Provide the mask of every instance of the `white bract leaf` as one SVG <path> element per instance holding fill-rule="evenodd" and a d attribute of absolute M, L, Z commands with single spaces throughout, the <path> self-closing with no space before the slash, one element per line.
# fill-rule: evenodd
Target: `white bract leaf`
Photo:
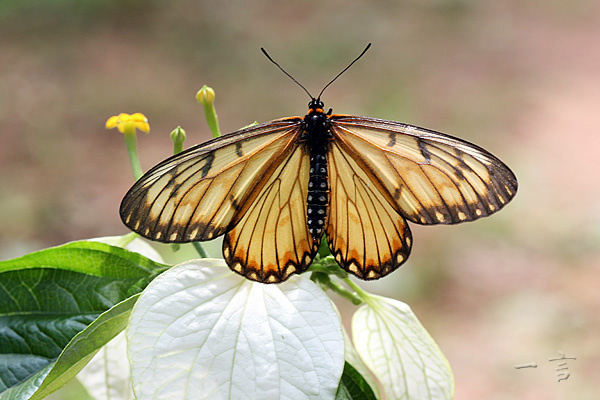
<path fill-rule="evenodd" d="M 223 260 L 204 259 L 191 261 L 178 265 L 159 276 L 147 287 L 134 307 L 127 332 L 129 358 L 131 363 L 134 392 L 141 399 L 334 399 L 344 364 L 344 343 L 340 320 L 323 291 L 307 278 L 296 276 L 279 285 L 269 285 L 252 282 L 230 271 Z"/>
<path fill-rule="evenodd" d="M 106 345 L 102 347 L 89 363 L 77 376 L 78 380 L 82 383 L 92 397 L 97 400 L 127 400 L 134 399 L 130 378 L 129 365 L 127 359 L 125 334 L 122 332 Z"/>
<path fill-rule="evenodd" d="M 430 400 L 453 399 L 454 386 L 452 374 L 449 364 L 433 340 L 418 320 L 408 305 L 398 301 L 378 296 L 369 296 L 368 300 L 353 314 L 352 333 L 356 350 L 381 383 L 388 398 L 397 400 L 406 399 Z"/>

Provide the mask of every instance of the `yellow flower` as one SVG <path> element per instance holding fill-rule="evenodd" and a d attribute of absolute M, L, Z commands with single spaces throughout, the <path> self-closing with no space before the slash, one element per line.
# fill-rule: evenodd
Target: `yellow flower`
<path fill-rule="evenodd" d="M 112 129 L 116 127 L 122 133 L 131 132 L 135 132 L 136 128 L 143 132 L 148 133 L 150 129 L 146 116 L 140 113 L 130 114 L 122 113 L 117 116 L 113 116 L 108 119 L 106 123 L 106 129 Z"/>
<path fill-rule="evenodd" d="M 122 113 L 117 116 L 112 116 L 107 120 L 105 125 L 106 129 L 112 129 L 116 127 L 120 132 L 124 134 L 125 143 L 127 148 L 133 173 L 135 178 L 138 179 L 142 176 L 143 172 L 139 160 L 137 152 L 137 140 L 136 129 L 148 133 L 150 129 L 146 116 L 140 113 L 135 113 L 131 115 L 124 113 Z"/>

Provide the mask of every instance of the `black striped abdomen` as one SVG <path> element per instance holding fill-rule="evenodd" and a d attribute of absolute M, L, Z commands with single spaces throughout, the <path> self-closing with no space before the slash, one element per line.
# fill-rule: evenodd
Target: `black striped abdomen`
<path fill-rule="evenodd" d="M 327 155 L 329 146 L 329 142 L 332 138 L 329 129 L 329 122 L 328 117 L 331 113 L 331 109 L 327 115 L 323 111 L 323 102 L 313 98 L 309 104 L 309 111 L 304 120 L 304 132 L 301 138 L 306 144 L 310 159 L 310 167 L 307 200 L 307 225 L 308 231 L 313 239 L 314 245 L 319 246 L 321 238 L 325 229 L 325 224 L 327 220 L 330 193 L 328 176 Z"/>
<path fill-rule="evenodd" d="M 310 160 L 310 171 L 308 187 L 307 204 L 307 224 L 308 230 L 313 239 L 318 243 L 324 231 L 326 222 L 329 203 L 329 185 L 326 154 L 327 150 L 326 146 L 316 148 L 316 146 L 309 146 Z"/>

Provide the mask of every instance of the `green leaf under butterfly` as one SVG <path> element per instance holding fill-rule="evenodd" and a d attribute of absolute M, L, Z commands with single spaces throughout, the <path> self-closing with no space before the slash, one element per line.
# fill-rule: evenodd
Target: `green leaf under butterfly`
<path fill-rule="evenodd" d="M 43 250 L 10 260 L 0 261 L 0 399 L 40 398 L 59 388 L 85 365 L 97 350 L 124 328 L 131 308 L 137 298 L 131 298 L 145 288 L 152 279 L 169 267 L 152 261 L 139 254 L 102 243 L 87 241 L 79 241 Z"/>

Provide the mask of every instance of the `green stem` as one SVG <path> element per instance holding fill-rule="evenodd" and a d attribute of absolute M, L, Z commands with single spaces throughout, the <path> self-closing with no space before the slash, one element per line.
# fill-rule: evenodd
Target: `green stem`
<path fill-rule="evenodd" d="M 213 102 L 208 103 L 203 103 L 204 110 L 207 123 L 211 131 L 214 138 L 221 136 L 220 128 L 219 126 L 218 119 L 215 107 Z"/>
<path fill-rule="evenodd" d="M 336 293 L 340 296 L 350 301 L 355 305 L 358 305 L 362 303 L 362 301 L 356 294 L 350 291 L 339 283 L 331 279 L 329 273 L 324 269 L 323 271 L 315 270 L 313 269 L 310 279 L 319 284 L 324 291 L 331 290 Z M 310 267 L 314 269 L 314 265 Z"/>
<path fill-rule="evenodd" d="M 360 305 L 363 301 L 360 296 L 356 296 L 358 295 L 348 290 L 338 283 L 334 281 L 330 280 L 327 285 L 336 293 L 342 297 L 350 301 L 355 305 Z"/>
<path fill-rule="evenodd" d="M 183 151 L 183 143 L 181 142 L 174 142 L 173 153 L 173 154 L 177 154 Z"/>
<path fill-rule="evenodd" d="M 368 303 L 371 298 L 371 295 L 367 292 L 365 291 L 357 285 L 349 278 L 344 278 L 343 280 L 356 294 L 363 302 Z"/>
<path fill-rule="evenodd" d="M 137 146 L 137 138 L 136 133 L 134 128 L 131 132 L 127 131 L 124 133 L 125 141 L 131 165 L 135 180 L 137 180 L 143 175 L 143 171 L 138 157 Z"/>
<path fill-rule="evenodd" d="M 201 242 L 192 242 L 192 244 L 202 259 L 203 258 L 208 258 L 208 255 L 200 243 Z"/>

